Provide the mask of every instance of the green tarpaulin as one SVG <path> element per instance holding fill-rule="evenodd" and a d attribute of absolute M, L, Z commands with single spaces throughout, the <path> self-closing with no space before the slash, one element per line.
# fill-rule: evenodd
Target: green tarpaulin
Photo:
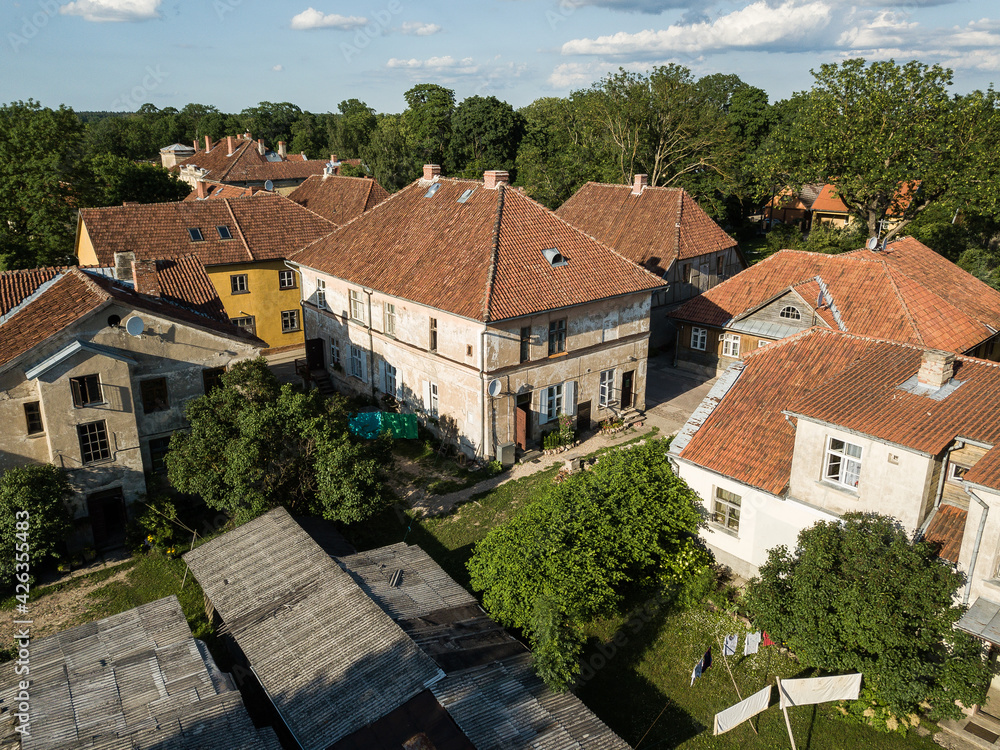
<path fill-rule="evenodd" d="M 353 434 L 366 439 L 373 439 L 383 432 L 388 431 L 395 439 L 417 439 L 417 423 L 416 416 L 412 414 L 401 414 L 386 412 L 364 412 L 353 415 L 348 427 Z"/>

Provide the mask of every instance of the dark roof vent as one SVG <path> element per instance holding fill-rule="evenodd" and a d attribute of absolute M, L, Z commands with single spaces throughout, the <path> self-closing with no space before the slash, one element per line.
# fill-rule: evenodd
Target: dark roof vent
<path fill-rule="evenodd" d="M 545 249 L 542 252 L 546 259 L 552 267 L 564 266 L 568 264 L 568 260 L 555 248 Z"/>

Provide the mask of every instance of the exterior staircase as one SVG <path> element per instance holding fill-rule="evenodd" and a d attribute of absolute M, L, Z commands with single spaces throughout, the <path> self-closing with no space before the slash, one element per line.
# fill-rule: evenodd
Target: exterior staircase
<path fill-rule="evenodd" d="M 331 397 L 337 393 L 336 389 L 329 374 L 325 371 L 317 371 L 311 373 L 313 382 L 322 395 L 326 397 Z"/>

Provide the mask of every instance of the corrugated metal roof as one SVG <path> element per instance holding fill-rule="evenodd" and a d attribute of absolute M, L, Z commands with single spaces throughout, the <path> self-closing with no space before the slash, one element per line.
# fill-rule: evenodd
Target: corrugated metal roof
<path fill-rule="evenodd" d="M 1000 604 L 981 597 L 980 596 L 956 624 L 957 628 L 996 645 L 1000 645 Z"/>

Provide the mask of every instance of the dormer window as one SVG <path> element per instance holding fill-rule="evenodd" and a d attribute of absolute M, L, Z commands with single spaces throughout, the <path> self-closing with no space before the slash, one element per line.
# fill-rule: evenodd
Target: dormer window
<path fill-rule="evenodd" d="M 233 238 L 231 232 L 227 226 L 223 225 L 216 227 L 220 240 L 229 240 Z"/>
<path fill-rule="evenodd" d="M 426 199 L 427 198 L 433 197 L 440 188 L 442 184 L 438 183 L 434 183 L 428 190 L 425 195 Z"/>
<path fill-rule="evenodd" d="M 555 248 L 545 249 L 542 252 L 546 259 L 552 267 L 564 266 L 568 264 L 568 260 Z"/>
<path fill-rule="evenodd" d="M 198 228 L 188 228 L 189 237 L 192 242 L 199 242 L 204 240 L 201 230 Z"/>
<path fill-rule="evenodd" d="M 801 313 L 795 306 L 785 306 L 779 313 L 780 318 L 792 320 L 801 320 Z"/>

